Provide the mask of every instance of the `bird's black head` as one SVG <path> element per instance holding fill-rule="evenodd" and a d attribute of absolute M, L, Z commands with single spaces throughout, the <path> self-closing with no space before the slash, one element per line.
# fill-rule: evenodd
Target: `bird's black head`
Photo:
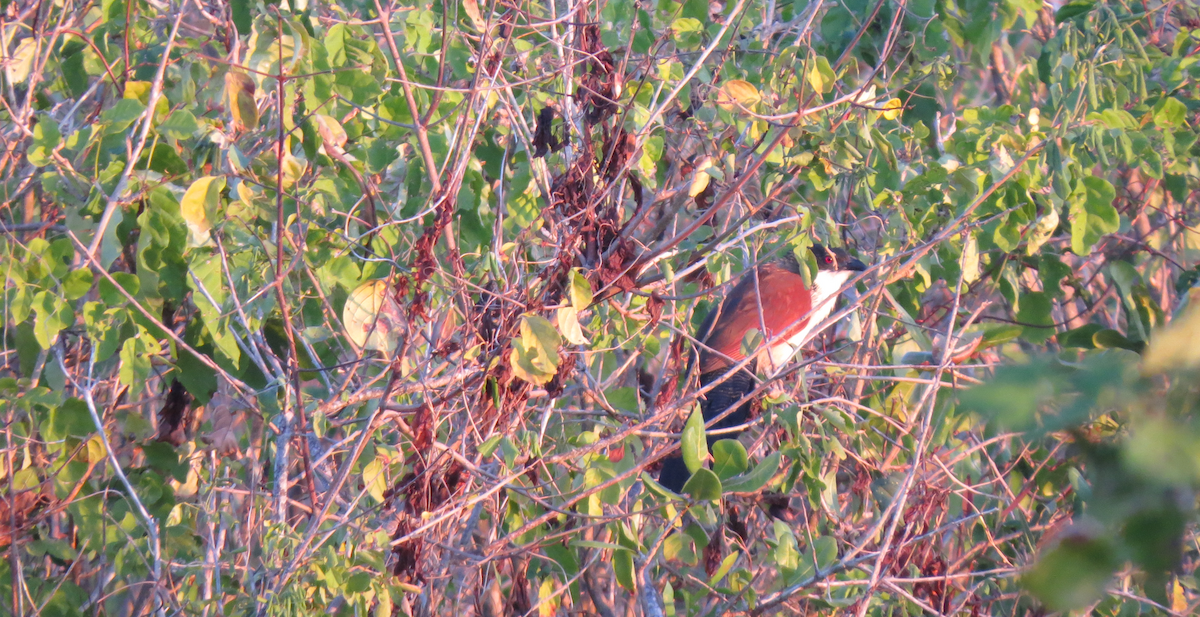
<path fill-rule="evenodd" d="M 843 248 L 827 248 L 819 244 L 814 244 L 809 247 L 816 258 L 819 271 L 866 271 L 866 264 L 848 254 Z"/>

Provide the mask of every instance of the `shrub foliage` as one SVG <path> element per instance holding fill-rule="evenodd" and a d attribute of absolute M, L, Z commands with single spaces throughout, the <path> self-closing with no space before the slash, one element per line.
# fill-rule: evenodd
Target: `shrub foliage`
<path fill-rule="evenodd" d="M 0 611 L 20 615 L 438 615 L 1015 614 L 1083 609 L 1102 615 L 1196 613 L 1196 493 L 1200 478 L 1196 376 L 1200 310 L 1187 309 L 1199 255 L 1200 9 L 1183 1 L 777 0 L 338 1 L 0 0 L 0 266 L 4 271 L 0 480 Z M 871 267 L 849 287 L 830 327 L 782 372 L 762 378 L 749 431 L 708 449 L 697 421 L 691 334 L 742 271 L 817 242 L 847 248 Z M 677 497 L 651 481 L 681 442 L 687 460 L 712 460 Z"/>

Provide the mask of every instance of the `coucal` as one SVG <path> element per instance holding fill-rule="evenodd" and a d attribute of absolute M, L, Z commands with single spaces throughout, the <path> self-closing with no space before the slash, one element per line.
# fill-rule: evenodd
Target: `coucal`
<path fill-rule="evenodd" d="M 743 425 L 748 417 L 750 401 L 746 401 L 734 411 L 724 413 L 755 388 L 754 374 L 759 366 L 771 374 L 787 363 L 797 350 L 817 333 L 814 329 L 828 316 L 834 304 L 835 296 L 853 273 L 865 270 L 866 266 L 841 248 L 828 248 L 815 244 L 809 248 L 816 258 L 818 270 L 810 290 L 800 272 L 800 265 L 794 255 L 764 264 L 744 275 L 721 304 L 707 316 L 696 337 L 700 343 L 699 358 L 700 385 L 702 389 L 712 383 L 720 382 L 701 397 L 701 411 L 709 431 Z M 691 475 L 679 454 L 665 459 L 659 478 L 661 485 L 678 493 Z M 743 340 L 750 330 L 758 330 L 767 346 L 743 368 L 726 377 L 729 371 L 745 359 L 742 349 Z M 708 436 L 709 448 L 718 440 L 737 438 L 736 432 Z M 711 420 L 723 414 L 723 418 L 710 425 Z"/>

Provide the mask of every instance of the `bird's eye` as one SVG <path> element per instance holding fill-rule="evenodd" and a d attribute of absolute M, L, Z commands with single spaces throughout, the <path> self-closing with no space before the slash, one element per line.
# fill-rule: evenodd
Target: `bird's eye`
<path fill-rule="evenodd" d="M 830 264 L 833 262 L 833 258 L 831 256 L 827 255 L 824 260 L 826 264 Z"/>

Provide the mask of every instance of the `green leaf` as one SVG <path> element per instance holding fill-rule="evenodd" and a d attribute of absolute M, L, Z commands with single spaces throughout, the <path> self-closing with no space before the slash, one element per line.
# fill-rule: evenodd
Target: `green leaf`
<path fill-rule="evenodd" d="M 1092 342 L 1095 348 L 1117 348 L 1124 349 L 1140 353 L 1145 349 L 1146 345 L 1143 341 L 1137 341 L 1131 340 L 1117 330 L 1109 329 L 1099 329 L 1092 336 Z"/>
<path fill-rule="evenodd" d="M 119 308 L 105 309 L 105 305 L 100 302 L 86 302 L 82 313 L 87 332 L 95 351 L 95 361 L 100 362 L 106 360 L 115 352 L 122 341 L 122 326 L 125 322 L 125 315 L 124 310 Z"/>
<path fill-rule="evenodd" d="M 146 466 L 171 475 L 178 481 L 182 482 L 186 480 L 189 467 L 186 463 L 181 461 L 179 454 L 174 447 L 165 442 L 153 441 L 142 445 L 142 450 L 145 457 Z"/>
<path fill-rule="evenodd" d="M 836 537 L 828 536 L 821 536 L 813 539 L 811 549 L 818 567 L 823 570 L 830 567 L 836 562 L 838 553 Z"/>
<path fill-rule="evenodd" d="M 372 579 L 372 575 L 367 572 L 356 572 L 347 579 L 343 589 L 346 594 L 354 594 L 361 593 L 369 589 Z"/>
<path fill-rule="evenodd" d="M 694 500 L 703 501 L 719 500 L 722 495 L 722 485 L 720 479 L 710 470 L 702 468 L 695 471 L 692 476 L 685 484 L 682 490 L 686 494 L 690 495 Z"/>
<path fill-rule="evenodd" d="M 1027 292 L 1021 296 L 1017 318 L 1024 326 L 1024 338 L 1032 342 L 1038 343 L 1043 342 L 1055 334 L 1054 321 L 1052 315 L 1053 303 L 1045 292 Z"/>
<path fill-rule="evenodd" d="M 671 23 L 671 28 L 676 35 L 688 33 L 699 33 L 703 31 L 703 25 L 698 19 L 687 17 L 682 17 Z"/>
<path fill-rule="evenodd" d="M 45 350 L 50 349 L 57 339 L 59 333 L 66 328 L 74 324 L 75 316 L 72 306 L 61 298 L 48 292 L 38 292 L 34 299 L 33 306 L 35 315 L 34 334 L 39 345 Z"/>
<path fill-rule="evenodd" d="M 70 272 L 63 280 L 62 287 L 66 299 L 71 301 L 76 300 L 86 295 L 91 288 L 93 283 L 93 274 L 91 270 L 86 268 L 80 268 Z"/>
<path fill-rule="evenodd" d="M 775 544 L 771 554 L 775 564 L 783 571 L 795 571 L 800 564 L 800 555 L 795 536 L 788 524 L 778 519 L 772 519 Z"/>
<path fill-rule="evenodd" d="M 189 138 L 195 134 L 200 128 L 195 116 L 190 111 L 184 110 L 177 110 L 170 115 L 164 122 L 158 125 L 157 129 L 159 133 L 169 138 L 178 140 Z"/>
<path fill-rule="evenodd" d="M 69 398 L 59 406 L 51 409 L 47 421 L 42 424 L 41 429 L 47 440 L 54 441 L 59 441 L 68 437 L 83 438 L 95 432 L 96 426 L 84 401 L 77 398 Z"/>
<path fill-rule="evenodd" d="M 1173 97 L 1165 97 L 1159 104 L 1155 106 L 1154 117 L 1155 124 L 1163 128 L 1171 129 L 1186 124 L 1185 119 L 1188 111 L 1186 105 Z"/>
<path fill-rule="evenodd" d="M 1087 606 L 1107 595 L 1105 589 L 1121 561 L 1117 556 L 1115 547 L 1108 540 L 1080 533 L 1062 539 L 1058 546 L 1042 556 L 1037 565 L 1021 579 L 1026 588 L 1052 611 L 1067 611 Z"/>
<path fill-rule="evenodd" d="M 684 461 L 688 469 L 693 473 L 702 468 L 709 455 L 705 430 L 705 421 L 700 406 L 696 405 L 688 419 L 683 430 L 681 438 L 681 450 Z"/>
<path fill-rule="evenodd" d="M 145 106 L 139 101 L 135 99 L 121 99 L 115 103 L 101 114 L 101 121 L 105 124 L 108 135 L 122 132 L 129 128 L 144 112 Z"/>
<path fill-rule="evenodd" d="M 125 272 L 116 272 L 111 275 L 113 280 L 119 285 L 120 289 L 107 278 L 101 278 L 98 287 L 100 296 L 104 303 L 110 306 L 118 306 L 123 304 L 126 300 L 125 296 L 119 292 L 122 288 L 131 296 L 136 298 L 140 290 L 140 280 L 135 275 Z"/>
<path fill-rule="evenodd" d="M 713 470 L 723 481 L 744 472 L 748 467 L 748 457 L 744 446 L 738 441 L 734 439 L 722 439 L 715 443 L 712 450 L 714 461 Z"/>
<path fill-rule="evenodd" d="M 725 492 L 736 493 L 751 493 L 762 489 L 778 472 L 781 461 L 781 454 L 776 451 L 767 456 L 750 472 L 733 478 L 724 483 Z"/>
<path fill-rule="evenodd" d="M 1057 337 L 1058 344 L 1065 348 L 1075 348 L 1092 349 L 1096 348 L 1096 344 L 1093 339 L 1094 335 L 1105 328 L 1098 324 L 1085 324 L 1085 325 L 1059 334 Z"/>
<path fill-rule="evenodd" d="M 120 353 L 121 364 L 119 371 L 119 378 L 122 384 L 128 386 L 135 392 L 139 392 L 147 384 L 152 368 L 151 358 L 160 351 L 158 343 L 140 326 L 138 326 L 139 334 L 126 339 L 121 348 Z"/>
<path fill-rule="evenodd" d="M 1024 329 L 1021 326 L 1013 324 L 1003 324 L 987 328 L 985 332 L 981 344 L 981 348 L 985 348 L 1003 344 L 1019 338 Z"/>
<path fill-rule="evenodd" d="M 627 550 L 618 550 L 613 552 L 613 566 L 614 574 L 619 585 L 625 589 L 632 592 L 636 589 L 634 578 L 634 565 L 632 552 Z"/>
<path fill-rule="evenodd" d="M 1083 256 L 1090 254 L 1092 248 L 1103 235 L 1114 232 L 1119 228 L 1120 219 L 1119 214 L 1112 203 L 1115 198 L 1115 190 L 1108 181 L 1097 177 L 1084 177 L 1071 196 L 1070 210 L 1072 239 L 1072 251 L 1078 255 Z"/>
<path fill-rule="evenodd" d="M 647 489 L 654 494 L 659 497 L 667 500 L 678 499 L 678 495 L 666 488 L 648 473 L 644 472 L 639 476 Z"/>
<path fill-rule="evenodd" d="M 32 142 L 26 154 L 28 161 L 32 164 L 39 167 L 47 165 L 51 162 L 51 154 L 61 141 L 61 135 L 57 122 L 47 115 L 39 115 L 37 124 L 34 126 Z"/>
<path fill-rule="evenodd" d="M 252 8 L 254 4 L 252 0 L 230 0 L 230 10 L 232 20 L 239 34 L 246 35 L 250 33 L 252 25 Z"/>
<path fill-rule="evenodd" d="M 1055 21 L 1057 25 L 1073 18 L 1089 13 L 1095 7 L 1095 2 L 1091 0 L 1078 0 L 1064 5 L 1055 12 Z"/>
<path fill-rule="evenodd" d="M 28 552 L 36 557 L 40 557 L 45 555 L 49 555 L 61 561 L 70 561 L 75 559 L 78 555 L 76 551 L 72 548 L 70 543 L 65 540 L 44 539 L 30 541 L 26 547 Z"/>

